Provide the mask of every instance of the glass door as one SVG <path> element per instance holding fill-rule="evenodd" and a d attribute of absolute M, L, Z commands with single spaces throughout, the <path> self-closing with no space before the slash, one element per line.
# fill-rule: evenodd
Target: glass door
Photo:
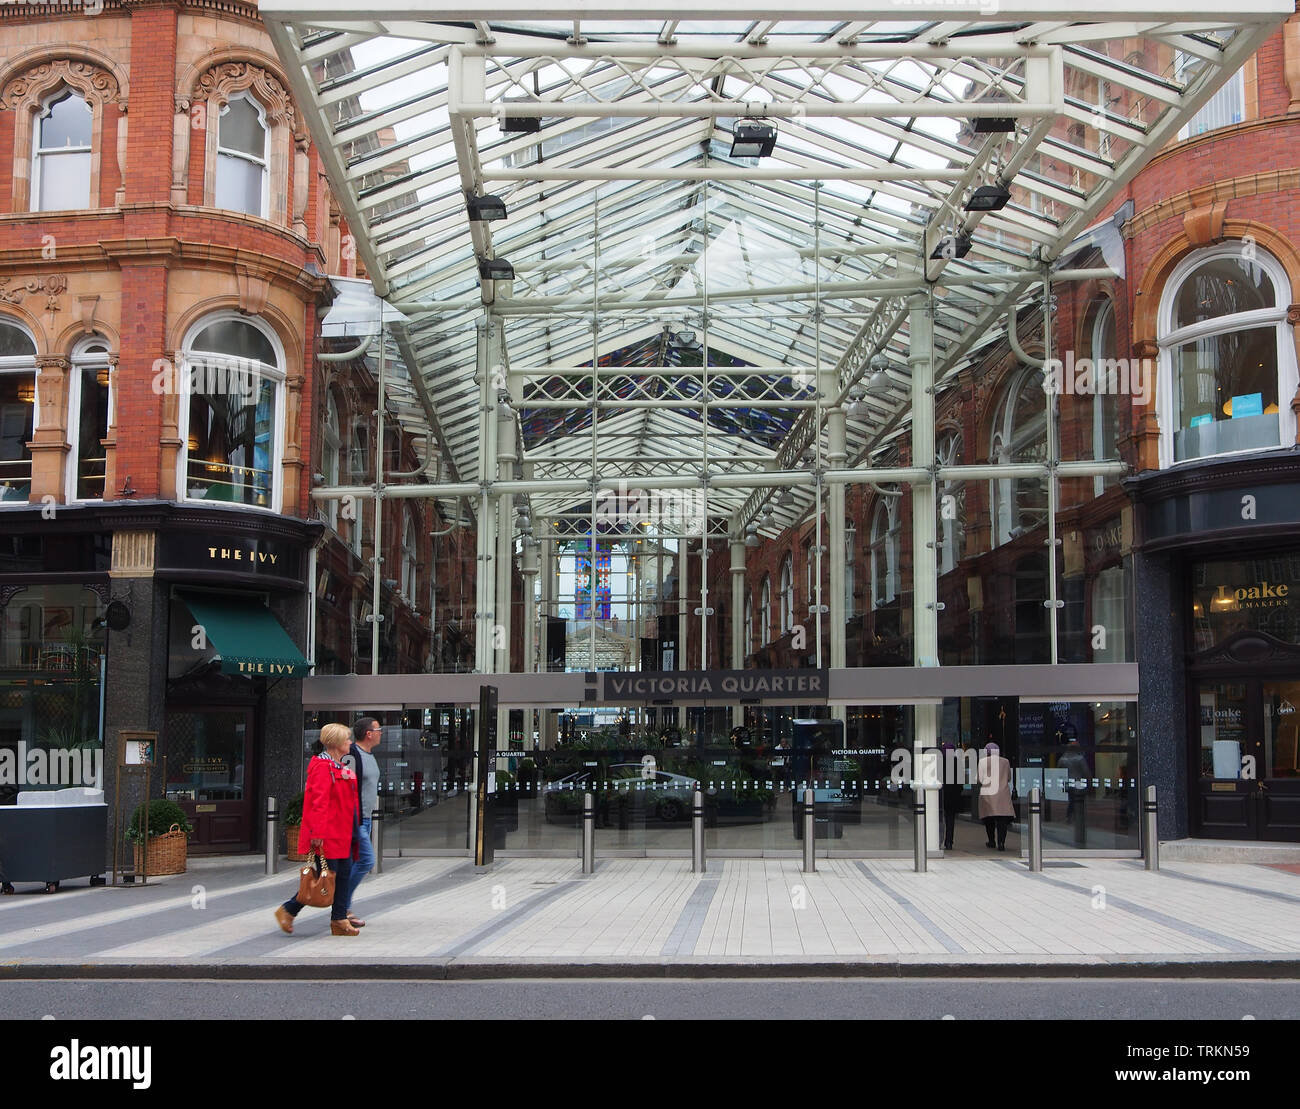
<path fill-rule="evenodd" d="M 253 777 L 247 774 L 253 728 L 252 708 L 224 707 L 167 712 L 164 742 L 166 796 L 179 804 L 195 828 L 189 844 L 192 852 L 249 850 L 252 845 L 252 791 L 244 786 Z"/>
<path fill-rule="evenodd" d="M 1257 759 L 1257 740 L 1252 741 L 1250 687 L 1245 681 L 1203 679 L 1197 686 L 1197 716 L 1194 725 L 1198 732 L 1199 771 L 1196 789 L 1199 835 L 1213 838 L 1252 839 L 1258 836 L 1255 778 L 1258 771 L 1248 759 Z"/>
<path fill-rule="evenodd" d="M 1259 830 L 1261 838 L 1271 840 L 1300 841 L 1300 720 L 1300 680 L 1265 680 L 1260 683 L 1262 706 L 1262 741 L 1259 746 Z"/>

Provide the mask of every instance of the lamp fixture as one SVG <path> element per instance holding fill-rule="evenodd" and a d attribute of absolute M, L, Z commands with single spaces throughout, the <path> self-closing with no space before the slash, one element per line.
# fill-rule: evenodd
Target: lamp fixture
<path fill-rule="evenodd" d="M 987 116 L 974 118 L 973 129 L 974 134 L 1011 133 L 1016 130 L 1016 120 L 1012 117 L 1000 117 Z"/>
<path fill-rule="evenodd" d="M 975 189 L 964 205 L 965 210 L 971 212 L 984 212 L 999 211 L 1007 205 L 1011 198 L 1011 193 L 1006 187 L 1000 184 L 983 185 Z"/>
<path fill-rule="evenodd" d="M 505 219 L 507 215 L 505 203 L 499 196 L 489 194 L 481 196 L 468 194 L 466 200 L 468 218 L 472 221 L 496 221 Z"/>
<path fill-rule="evenodd" d="M 759 158 L 771 155 L 774 150 L 777 134 L 776 129 L 770 124 L 752 120 L 738 120 L 733 129 L 733 139 L 730 155 L 734 158 Z"/>
<path fill-rule="evenodd" d="M 542 122 L 539 116 L 509 116 L 509 106 L 513 103 L 524 103 L 531 102 L 524 98 L 506 98 L 503 102 L 500 124 L 500 130 L 503 134 L 536 133 L 540 131 Z"/>
<path fill-rule="evenodd" d="M 35 398 L 35 388 L 34 381 L 20 380 L 17 385 L 17 398 L 20 403 L 29 404 L 34 404 Z"/>
<path fill-rule="evenodd" d="M 515 273 L 511 264 L 504 259 L 494 258 L 485 258 L 480 260 L 479 267 L 481 280 L 508 281 L 514 279 Z"/>
<path fill-rule="evenodd" d="M 971 238 L 968 232 L 963 231 L 958 233 L 946 235 L 939 239 L 929 257 L 936 260 L 943 259 L 964 258 L 971 250 Z"/>

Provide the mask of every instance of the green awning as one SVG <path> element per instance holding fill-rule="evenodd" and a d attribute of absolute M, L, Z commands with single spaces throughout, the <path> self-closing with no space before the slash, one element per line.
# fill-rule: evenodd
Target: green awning
<path fill-rule="evenodd" d="M 223 673 L 277 678 L 302 677 L 308 674 L 309 664 L 272 612 L 260 602 L 228 595 L 219 595 L 181 593 L 180 597 L 191 611 L 197 624 L 202 627 L 209 644 L 218 653 Z"/>

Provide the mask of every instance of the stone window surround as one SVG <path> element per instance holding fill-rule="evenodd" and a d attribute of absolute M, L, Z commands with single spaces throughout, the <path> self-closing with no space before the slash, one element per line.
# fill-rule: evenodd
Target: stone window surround
<path fill-rule="evenodd" d="M 100 208 L 101 159 L 103 150 L 104 108 L 110 104 L 116 104 L 121 114 L 117 124 L 117 154 L 120 174 L 124 177 L 127 126 L 126 121 L 127 103 L 114 74 L 93 62 L 74 58 L 57 58 L 37 62 L 7 82 L 0 96 L 0 106 L 15 111 L 13 182 L 11 211 L 25 214 L 31 211 L 30 180 L 32 176 L 35 122 L 50 95 L 66 87 L 85 100 L 92 113 L 90 188 L 90 208 Z M 114 202 L 121 203 L 124 196 L 120 187 Z"/>
<path fill-rule="evenodd" d="M 196 77 L 185 94 L 176 94 L 173 153 L 172 202 L 178 205 L 187 204 L 190 145 L 192 133 L 201 131 L 204 135 L 203 205 L 216 208 L 215 196 L 220 112 L 234 95 L 244 92 L 264 109 L 269 132 L 268 153 L 268 204 L 266 218 L 276 225 L 291 227 L 303 237 L 307 233 L 305 218 L 308 186 L 308 139 L 288 93 L 278 76 L 253 60 L 227 59 L 208 64 Z M 292 214 L 288 192 L 290 157 L 294 159 Z"/>

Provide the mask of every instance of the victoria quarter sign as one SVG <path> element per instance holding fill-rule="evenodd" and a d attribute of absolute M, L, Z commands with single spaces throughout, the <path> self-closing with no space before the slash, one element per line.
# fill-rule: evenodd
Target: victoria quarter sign
<path fill-rule="evenodd" d="M 824 669 L 759 670 L 678 671 L 676 672 L 603 673 L 602 700 L 606 702 L 658 702 L 662 703 L 764 701 L 786 704 L 797 702 L 825 702 L 829 689 L 828 672 Z"/>

